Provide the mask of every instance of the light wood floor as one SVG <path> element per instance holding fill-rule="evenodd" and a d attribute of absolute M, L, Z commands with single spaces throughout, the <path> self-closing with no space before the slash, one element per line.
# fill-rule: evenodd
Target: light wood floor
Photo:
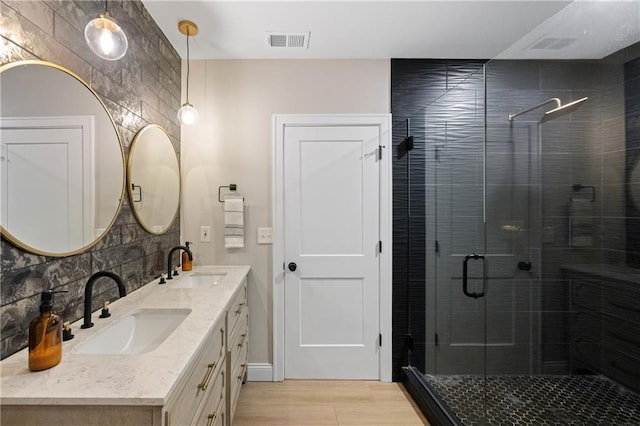
<path fill-rule="evenodd" d="M 233 426 L 300 425 L 377 425 L 394 426 L 398 425 L 415 426 L 429 425 L 399 383 L 384 383 L 372 381 L 328 381 L 288 380 L 283 382 L 248 382 L 243 386 L 237 406 Z"/>

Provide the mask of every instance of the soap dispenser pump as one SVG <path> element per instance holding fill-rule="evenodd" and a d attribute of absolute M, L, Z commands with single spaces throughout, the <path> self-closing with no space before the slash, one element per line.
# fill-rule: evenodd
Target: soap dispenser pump
<path fill-rule="evenodd" d="M 182 270 L 185 271 L 191 271 L 193 265 L 192 260 L 189 259 L 189 255 L 186 251 L 182 251 Z M 189 247 L 191 243 L 191 242 L 186 241 L 185 244 L 187 248 L 191 248 Z"/>
<path fill-rule="evenodd" d="M 60 363 L 62 355 L 62 322 L 59 316 L 52 312 L 53 306 L 53 296 L 55 292 L 52 289 L 41 293 L 40 316 L 31 321 L 29 328 L 29 345 L 28 366 L 31 371 L 38 371 L 50 368 Z"/>

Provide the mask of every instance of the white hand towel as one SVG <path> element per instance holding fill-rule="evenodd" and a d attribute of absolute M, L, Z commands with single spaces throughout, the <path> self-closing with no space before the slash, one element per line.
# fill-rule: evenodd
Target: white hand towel
<path fill-rule="evenodd" d="M 590 199 L 570 199 L 570 247 L 591 247 L 593 244 L 592 203 Z"/>
<path fill-rule="evenodd" d="M 225 248 L 244 248 L 244 206 L 242 198 L 228 198 L 224 200 L 225 237 Z"/>

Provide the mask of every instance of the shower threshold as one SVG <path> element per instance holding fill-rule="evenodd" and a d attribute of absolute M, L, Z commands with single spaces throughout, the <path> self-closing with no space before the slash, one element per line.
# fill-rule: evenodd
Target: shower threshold
<path fill-rule="evenodd" d="M 457 375 L 437 376 L 420 374 L 416 369 L 404 369 L 407 376 L 418 372 L 418 379 L 424 387 L 423 392 L 434 394 L 438 404 L 454 418 L 451 424 L 475 425 L 621 425 L 640 425 L 640 395 L 601 375 L 581 375 L 577 376 L 559 375 L 527 376 L 486 376 L 486 394 L 485 393 L 485 378 L 481 376 Z M 486 403 L 486 419 L 484 416 Z M 428 419 L 430 413 L 425 413 Z"/>

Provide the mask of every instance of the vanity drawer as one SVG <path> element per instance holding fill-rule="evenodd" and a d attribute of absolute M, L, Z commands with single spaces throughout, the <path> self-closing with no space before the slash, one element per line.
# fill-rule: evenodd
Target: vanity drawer
<path fill-rule="evenodd" d="M 236 325 L 238 321 L 241 317 L 242 312 L 247 306 L 247 292 L 246 277 L 241 287 L 235 296 L 232 303 L 230 305 L 227 316 L 227 327 L 230 333 L 233 333 Z"/>
<path fill-rule="evenodd" d="M 247 366 L 247 345 L 244 345 L 239 355 L 240 357 L 232 370 L 232 373 L 230 377 L 229 390 L 229 400 L 228 404 L 231 422 L 233 421 L 233 417 L 242 385 L 246 376 Z"/>
<path fill-rule="evenodd" d="M 228 348 L 228 355 L 230 359 L 231 366 L 234 366 L 239 358 L 244 349 L 246 353 L 246 348 L 248 344 L 248 311 L 246 308 L 241 315 L 238 325 L 231 336 Z"/>
<path fill-rule="evenodd" d="M 219 321 L 217 325 L 205 340 L 205 345 L 192 368 L 187 380 L 184 385 L 177 394 L 175 401 L 171 404 L 168 412 L 169 426 L 175 426 L 192 423 L 195 414 L 198 407 L 202 402 L 203 398 L 214 383 L 218 371 L 224 369 L 224 362 L 226 353 L 225 340 L 225 330 L 224 321 Z"/>
<path fill-rule="evenodd" d="M 226 391 L 225 370 L 224 368 L 218 370 L 218 373 L 215 378 L 215 381 L 211 390 L 196 422 L 196 426 L 205 426 L 224 425 L 225 417 L 225 401 L 224 399 Z"/>

